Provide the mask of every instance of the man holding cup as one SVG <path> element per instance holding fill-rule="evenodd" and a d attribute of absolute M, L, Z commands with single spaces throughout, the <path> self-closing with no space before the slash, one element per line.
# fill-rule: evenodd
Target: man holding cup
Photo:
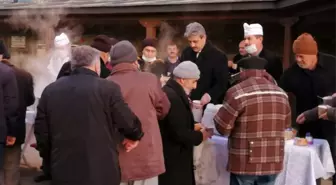
<path fill-rule="evenodd" d="M 198 145 L 203 141 L 211 137 L 211 133 L 199 125 L 201 124 L 195 124 L 193 114 L 191 108 L 191 101 L 188 96 L 189 96 L 190 92 L 196 88 L 198 80 L 200 76 L 200 72 L 196 64 L 190 61 L 184 61 L 175 68 L 173 72 L 173 78 L 169 79 L 165 86 L 163 88 L 164 92 L 166 93 L 171 104 L 171 108 L 164 120 L 160 121 L 160 127 L 163 145 L 166 172 L 159 176 L 159 185 L 195 185 L 195 181 L 193 165 L 193 147 Z"/>
<path fill-rule="evenodd" d="M 296 123 L 302 124 L 307 121 L 315 121 L 319 119 L 327 120 L 332 121 L 336 123 L 336 93 L 335 93 L 331 96 L 327 96 L 322 98 L 323 100 L 323 105 L 320 105 L 312 109 L 306 111 L 299 115 L 296 121 L 298 122 Z"/>

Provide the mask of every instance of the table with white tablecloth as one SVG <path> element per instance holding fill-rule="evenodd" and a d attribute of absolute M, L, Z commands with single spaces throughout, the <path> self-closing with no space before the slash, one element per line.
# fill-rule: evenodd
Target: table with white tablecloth
<path fill-rule="evenodd" d="M 297 146 L 293 144 L 293 140 L 287 141 L 285 147 L 284 170 L 279 175 L 276 181 L 276 185 L 316 185 L 316 179 L 320 178 L 327 179 L 331 177 L 335 172 L 335 170 L 328 142 L 324 140 L 314 139 L 314 144 L 311 146 Z M 195 147 L 194 154 L 195 173 L 196 185 L 230 185 L 230 176 L 226 169 L 228 161 L 228 149 L 227 145 L 228 141 L 227 137 L 213 136 L 213 137 L 199 146 Z"/>
<path fill-rule="evenodd" d="M 276 182 L 276 185 L 316 185 L 316 179 L 327 179 L 333 176 L 335 172 L 335 170 L 329 145 L 327 141 L 319 139 L 314 139 L 314 144 L 310 146 L 298 146 L 294 145 L 294 140 L 290 140 L 286 142 L 285 149 L 284 169 L 279 175 Z"/>
<path fill-rule="evenodd" d="M 226 170 L 226 165 L 228 161 L 228 141 L 226 137 L 213 136 L 212 138 L 206 141 L 202 142 L 199 146 L 195 147 L 194 152 L 194 159 L 195 173 L 196 185 L 229 185 L 230 173 Z"/>
<path fill-rule="evenodd" d="M 30 110 L 28 109 L 26 113 L 26 139 L 24 144 L 22 148 L 22 164 L 32 168 L 38 168 L 41 166 L 42 162 L 42 161 L 37 150 L 34 148 L 30 147 L 31 144 L 36 143 L 36 141 L 34 133 L 34 125 L 36 113 L 34 110 Z"/>

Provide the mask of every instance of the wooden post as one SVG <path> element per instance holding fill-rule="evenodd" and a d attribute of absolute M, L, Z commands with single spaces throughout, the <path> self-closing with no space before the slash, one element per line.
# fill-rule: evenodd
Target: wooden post
<path fill-rule="evenodd" d="M 285 18 L 280 20 L 280 22 L 284 27 L 284 40 L 283 57 L 283 68 L 286 69 L 290 66 L 290 58 L 292 46 L 292 42 L 291 33 L 292 35 L 291 29 L 294 24 L 299 20 L 297 17 L 291 17 L 289 18 Z"/>
<path fill-rule="evenodd" d="M 161 21 L 159 20 L 139 20 L 139 21 L 142 26 L 146 28 L 146 38 L 156 38 L 156 30 L 159 25 L 160 27 Z"/>

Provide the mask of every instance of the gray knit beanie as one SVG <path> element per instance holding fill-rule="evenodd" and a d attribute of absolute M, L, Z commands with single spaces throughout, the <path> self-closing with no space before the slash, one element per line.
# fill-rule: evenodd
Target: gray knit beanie
<path fill-rule="evenodd" d="M 190 61 L 185 61 L 181 63 L 173 70 L 173 74 L 175 77 L 187 79 L 199 79 L 200 77 L 200 72 L 196 64 Z"/>
<path fill-rule="evenodd" d="M 137 52 L 135 47 L 129 41 L 125 40 L 124 40 L 117 43 L 111 48 L 110 53 L 111 58 L 110 62 L 112 66 L 121 63 L 132 63 L 136 61 L 137 59 Z"/>

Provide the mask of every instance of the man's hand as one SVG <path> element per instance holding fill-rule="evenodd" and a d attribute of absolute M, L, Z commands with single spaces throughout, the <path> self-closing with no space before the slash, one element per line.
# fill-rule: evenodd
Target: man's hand
<path fill-rule="evenodd" d="M 234 64 L 232 60 L 229 60 L 228 63 L 228 67 L 231 68 L 232 68 L 233 64 Z"/>
<path fill-rule="evenodd" d="M 297 117 L 296 122 L 299 124 L 303 124 L 306 120 L 305 115 L 302 113 Z"/>
<path fill-rule="evenodd" d="M 199 131 L 203 129 L 203 128 L 202 124 L 198 123 L 195 123 L 194 125 L 194 129 L 195 131 Z"/>
<path fill-rule="evenodd" d="M 320 115 L 319 114 L 319 119 L 328 120 L 327 112 L 324 113 Z"/>
<path fill-rule="evenodd" d="M 8 136 L 7 135 L 6 142 L 6 146 L 13 146 L 14 145 L 16 141 L 16 137 Z"/>
<path fill-rule="evenodd" d="M 200 101 L 202 106 L 206 105 L 207 104 L 211 101 L 211 98 L 209 94 L 207 93 L 205 93 L 202 97 Z"/>
<path fill-rule="evenodd" d="M 133 141 L 128 139 L 124 139 L 122 143 L 127 153 L 128 152 L 129 152 L 138 146 L 139 142 L 140 141 Z"/>
<path fill-rule="evenodd" d="M 203 130 L 200 130 L 203 136 L 203 141 L 204 141 L 212 137 L 213 133 L 211 133 L 205 129 L 201 129 Z"/>

